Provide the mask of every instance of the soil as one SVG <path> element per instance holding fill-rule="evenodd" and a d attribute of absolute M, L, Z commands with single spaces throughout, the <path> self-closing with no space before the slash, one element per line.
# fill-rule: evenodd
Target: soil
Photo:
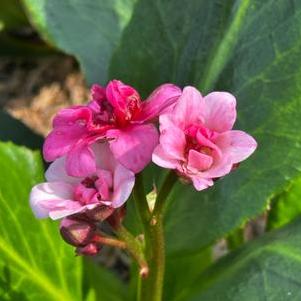
<path fill-rule="evenodd" d="M 75 60 L 71 57 L 63 55 L 50 55 L 52 56 L 33 58 L 0 58 L 0 105 L 13 116 L 20 120 L 37 133 L 45 136 L 50 130 L 52 118 L 57 111 L 62 108 L 74 104 L 79 104 L 84 102 L 88 99 L 89 93 L 83 77 Z"/>

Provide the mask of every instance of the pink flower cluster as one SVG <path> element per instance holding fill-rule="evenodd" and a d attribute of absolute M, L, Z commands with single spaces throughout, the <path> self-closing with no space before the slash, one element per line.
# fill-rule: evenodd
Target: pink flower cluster
<path fill-rule="evenodd" d="M 63 219 L 61 225 L 61 234 L 68 243 L 75 245 L 79 254 L 96 254 L 100 248 L 94 239 L 98 232 L 96 223 L 112 217 L 124 204 L 131 194 L 135 181 L 135 174 L 142 171 L 151 160 L 159 166 L 175 170 L 180 177 L 193 184 L 198 191 L 213 185 L 213 180 L 229 173 L 235 165 L 252 154 L 256 147 L 256 141 L 249 135 L 241 131 L 232 130 L 236 117 L 236 102 L 234 96 L 225 92 L 214 92 L 204 97 L 194 87 L 186 87 L 183 91 L 177 86 L 170 84 L 161 85 L 143 102 L 135 89 L 117 80 L 112 80 L 105 88 L 94 84 L 91 91 L 91 100 L 87 105 L 75 106 L 61 110 L 53 119 L 53 129 L 46 139 L 43 151 L 45 160 L 52 162 L 46 173 L 46 182 L 33 187 L 30 197 L 31 207 L 38 218 Z M 160 136 L 155 125 L 157 116 L 160 121 Z"/>

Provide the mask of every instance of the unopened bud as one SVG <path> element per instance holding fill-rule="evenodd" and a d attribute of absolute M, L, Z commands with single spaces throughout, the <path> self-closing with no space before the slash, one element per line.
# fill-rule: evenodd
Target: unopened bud
<path fill-rule="evenodd" d="M 94 235 L 96 228 L 94 224 L 79 218 L 64 218 L 61 223 L 60 227 L 60 231 L 61 235 L 66 242 L 74 246 L 78 247 L 82 247 L 86 245 L 90 242 Z"/>
<path fill-rule="evenodd" d="M 99 253 L 100 249 L 100 246 L 97 244 L 93 242 L 92 242 L 83 247 L 77 247 L 76 252 L 77 255 L 80 255 L 93 256 Z"/>

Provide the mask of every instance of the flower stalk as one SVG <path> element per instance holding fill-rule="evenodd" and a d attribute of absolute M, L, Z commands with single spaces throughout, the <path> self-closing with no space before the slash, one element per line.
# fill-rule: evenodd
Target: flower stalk
<path fill-rule="evenodd" d="M 141 175 L 137 176 L 136 184 L 134 188 L 134 198 L 144 226 L 145 242 L 145 253 L 149 268 L 149 275 L 147 279 L 143 279 L 141 285 L 137 286 L 140 291 L 137 295 L 139 299 L 137 301 L 142 301 L 141 297 L 145 301 L 162 301 L 165 266 L 165 247 L 163 223 L 164 211 L 166 200 L 176 181 L 177 177 L 172 171 L 167 176 L 158 194 L 153 212 L 150 212 L 143 187 L 143 180 Z"/>

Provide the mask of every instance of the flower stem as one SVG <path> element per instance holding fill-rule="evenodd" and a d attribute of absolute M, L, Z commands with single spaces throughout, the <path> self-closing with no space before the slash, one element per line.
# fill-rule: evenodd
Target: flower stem
<path fill-rule="evenodd" d="M 143 278 L 147 277 L 149 270 L 149 268 L 146 260 L 144 254 L 142 245 L 126 228 L 121 225 L 120 225 L 116 231 L 116 233 L 120 239 L 124 241 L 126 245 L 126 248 L 132 257 L 136 260 L 139 265 L 140 269 L 140 276 Z"/>
<path fill-rule="evenodd" d="M 163 223 L 163 215 L 165 202 L 177 178 L 174 172 L 170 172 L 165 179 L 158 194 L 153 212 L 151 213 L 149 209 L 144 190 L 143 181 L 141 175 L 137 178 L 134 190 L 134 198 L 144 227 L 145 245 L 145 252 L 147 261 L 149 265 L 149 276 L 147 279 L 143 279 L 140 288 L 141 291 L 136 295 L 140 296 L 139 301 L 148 301 L 161 301 L 163 293 L 164 274 L 165 268 L 165 247 Z"/>
<path fill-rule="evenodd" d="M 172 171 L 170 171 L 167 175 L 164 181 L 156 199 L 155 206 L 152 214 L 152 218 L 156 217 L 156 215 L 165 213 L 164 212 L 164 207 L 166 203 L 166 200 L 174 185 L 177 180 L 177 175 Z"/>
<path fill-rule="evenodd" d="M 94 241 L 102 245 L 106 245 L 116 247 L 121 249 L 125 249 L 127 246 L 127 244 L 123 241 L 116 239 L 108 237 L 105 237 L 103 236 L 98 235 L 94 237 Z"/>

